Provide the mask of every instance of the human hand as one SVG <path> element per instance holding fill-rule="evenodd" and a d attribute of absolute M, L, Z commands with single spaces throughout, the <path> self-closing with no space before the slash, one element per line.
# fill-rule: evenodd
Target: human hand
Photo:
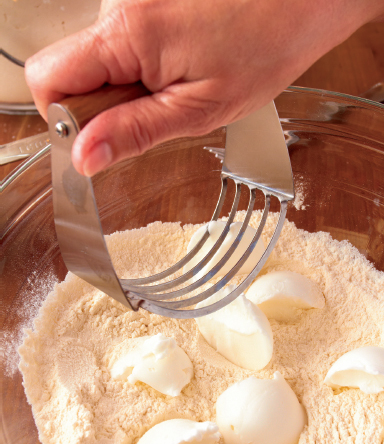
<path fill-rule="evenodd" d="M 265 105 L 296 79 L 316 60 L 333 47 L 344 40 L 361 25 L 384 13 L 383 0 L 290 0 L 284 2 L 273 0 L 104 0 L 99 20 L 92 26 L 45 49 L 27 61 L 26 76 L 39 111 L 46 118 L 48 104 L 66 96 L 92 91 L 105 83 L 118 84 L 134 83 L 140 79 L 153 94 L 113 108 L 98 115 L 83 128 L 74 143 L 72 157 L 74 165 L 80 173 L 90 176 L 126 157 L 137 156 L 157 144 L 175 137 L 201 135 L 238 119 Z"/>

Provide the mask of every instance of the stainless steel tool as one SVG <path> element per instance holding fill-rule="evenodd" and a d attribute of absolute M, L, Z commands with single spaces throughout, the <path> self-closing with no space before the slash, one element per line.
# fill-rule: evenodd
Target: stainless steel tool
<path fill-rule="evenodd" d="M 236 187 L 236 195 L 224 230 L 209 254 L 189 271 L 165 283 L 155 283 L 178 271 L 195 256 L 209 237 L 208 229 L 201 240 L 184 258 L 164 272 L 143 279 L 118 279 L 108 252 L 102 231 L 92 186 L 92 180 L 77 173 L 71 162 L 71 150 L 74 139 L 81 128 L 94 114 L 124 101 L 140 97 L 148 93 L 140 83 L 130 88 L 107 87 L 92 96 L 66 99 L 60 104 L 51 104 L 48 111 L 49 134 L 51 142 L 52 174 L 54 214 L 57 235 L 62 255 L 68 269 L 83 279 L 131 309 L 136 310 L 140 307 L 154 313 L 175 318 L 194 318 L 208 314 L 221 308 L 235 299 L 249 286 L 264 264 L 276 243 L 285 219 L 288 200 L 295 198 L 291 168 L 288 152 L 276 110 L 273 102 L 242 120 L 228 125 L 224 160 L 221 174 L 222 184 L 221 194 L 211 220 L 217 220 L 224 202 L 228 180 L 234 180 Z M 276 196 L 280 202 L 280 215 L 273 235 L 263 255 L 252 271 L 236 289 L 219 301 L 206 307 L 197 309 L 186 309 L 216 293 L 232 279 L 252 252 L 262 232 L 269 212 L 271 196 Z M 194 296 L 189 295 L 211 279 L 230 257 L 239 243 L 248 225 L 254 206 L 257 189 L 265 195 L 265 205 L 260 224 L 251 243 L 243 256 L 229 272 L 211 287 Z M 241 191 L 241 184 L 247 185 L 251 193 L 247 212 L 237 237 L 224 257 L 203 277 L 192 283 L 187 282 L 206 265 L 223 243 L 237 210 Z"/>

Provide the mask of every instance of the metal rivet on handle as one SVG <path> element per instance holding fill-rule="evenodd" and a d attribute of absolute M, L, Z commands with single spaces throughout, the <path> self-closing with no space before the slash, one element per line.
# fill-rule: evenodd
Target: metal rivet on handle
<path fill-rule="evenodd" d="M 68 128 L 64 122 L 60 121 L 56 124 L 55 129 L 55 130 L 59 137 L 63 138 L 68 136 L 69 131 Z"/>

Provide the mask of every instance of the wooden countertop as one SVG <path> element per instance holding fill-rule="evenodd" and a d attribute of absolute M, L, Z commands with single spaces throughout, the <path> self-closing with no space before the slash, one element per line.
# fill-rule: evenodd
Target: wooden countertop
<path fill-rule="evenodd" d="M 300 77 L 295 81 L 293 85 L 330 90 L 353 95 L 361 95 L 376 83 L 384 81 L 384 27 L 384 23 L 372 23 L 364 26 L 343 43 L 324 56 L 312 66 Z M 47 126 L 41 117 L 36 115 L 24 116 L 16 116 L 0 114 L 0 144 L 6 143 L 42 132 L 47 131 Z M 0 166 L 0 181 L 22 162 L 21 161 Z"/>

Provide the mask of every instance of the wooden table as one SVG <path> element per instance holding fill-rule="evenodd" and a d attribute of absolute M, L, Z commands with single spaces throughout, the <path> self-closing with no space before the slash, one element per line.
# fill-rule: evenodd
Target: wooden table
<path fill-rule="evenodd" d="M 322 89 L 355 95 L 361 95 L 372 86 L 379 82 L 384 82 L 384 23 L 375 23 L 364 26 L 343 43 L 324 56 L 312 66 L 300 77 L 295 81 L 293 85 Z M 5 143 L 39 133 L 47 130 L 47 125 L 40 116 L 12 116 L 0 114 L 0 144 Z M 0 181 L 12 171 L 21 162 L 14 162 L 7 165 L 0 166 Z"/>

